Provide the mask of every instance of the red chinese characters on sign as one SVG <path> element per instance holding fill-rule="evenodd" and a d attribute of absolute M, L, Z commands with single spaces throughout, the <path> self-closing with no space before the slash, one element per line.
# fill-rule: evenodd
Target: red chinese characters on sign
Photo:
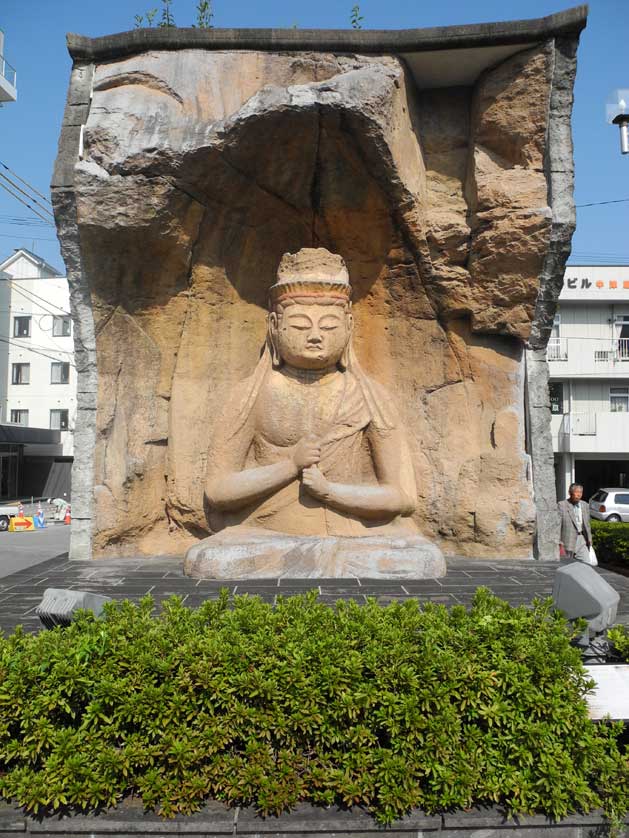
<path fill-rule="evenodd" d="M 588 290 L 594 286 L 598 289 L 603 289 L 607 288 L 615 291 L 621 287 L 629 291 L 629 280 L 623 280 L 621 284 L 619 280 L 607 280 L 607 282 L 600 280 L 592 281 L 586 277 L 581 278 L 573 277 L 569 277 L 565 279 L 565 286 L 571 290 Z"/>

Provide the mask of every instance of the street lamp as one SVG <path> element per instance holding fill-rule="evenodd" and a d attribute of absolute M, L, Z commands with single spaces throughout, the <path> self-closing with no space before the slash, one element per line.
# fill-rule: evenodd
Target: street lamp
<path fill-rule="evenodd" d="M 607 101 L 606 108 L 606 115 L 608 124 L 619 124 L 620 134 L 621 154 L 629 154 L 629 89 L 619 89 L 612 92 Z"/>

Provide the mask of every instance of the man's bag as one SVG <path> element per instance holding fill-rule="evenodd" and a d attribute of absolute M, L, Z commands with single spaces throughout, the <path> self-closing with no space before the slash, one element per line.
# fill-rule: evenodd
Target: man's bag
<path fill-rule="evenodd" d="M 588 561 L 584 562 L 592 566 L 597 566 L 598 564 L 597 557 L 594 548 L 590 545 L 588 553 Z"/>

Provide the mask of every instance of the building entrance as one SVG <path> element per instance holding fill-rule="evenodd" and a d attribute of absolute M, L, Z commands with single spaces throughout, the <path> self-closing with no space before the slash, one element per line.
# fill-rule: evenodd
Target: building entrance
<path fill-rule="evenodd" d="M 15 499 L 18 495 L 18 490 L 19 468 L 20 455 L 19 446 L 0 446 L 0 500 Z"/>
<path fill-rule="evenodd" d="M 629 487 L 629 460 L 584 460 L 576 459 L 575 464 L 575 482 L 581 483 L 584 487 L 583 498 L 587 501 L 600 487 L 621 488 Z"/>

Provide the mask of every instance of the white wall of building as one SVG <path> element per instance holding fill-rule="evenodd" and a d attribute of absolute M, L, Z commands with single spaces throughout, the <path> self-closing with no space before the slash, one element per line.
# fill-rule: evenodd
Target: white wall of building
<path fill-rule="evenodd" d="M 556 456 L 558 493 L 565 496 L 568 483 L 574 480 L 582 460 L 591 461 L 589 474 L 596 468 L 594 462 L 614 464 L 629 460 L 629 266 L 575 266 L 566 268 L 553 334 L 549 343 L 548 356 L 553 414 L 551 422 L 554 449 Z"/>
<path fill-rule="evenodd" d="M 62 451 L 55 446 L 49 451 L 40 446 L 39 454 L 55 454 L 69 457 L 73 455 L 73 432 L 76 414 L 76 374 L 70 321 L 70 335 L 62 334 L 67 330 L 70 309 L 67 280 L 42 260 L 25 250 L 20 250 L 0 265 L 0 421 L 7 423 L 17 419 L 31 427 L 50 428 L 66 421 L 63 411 L 67 411 L 67 430 L 62 430 Z M 15 333 L 16 318 L 28 318 L 29 336 L 20 336 Z M 20 369 L 28 375 L 28 383 L 16 383 L 17 365 L 29 365 Z"/>

